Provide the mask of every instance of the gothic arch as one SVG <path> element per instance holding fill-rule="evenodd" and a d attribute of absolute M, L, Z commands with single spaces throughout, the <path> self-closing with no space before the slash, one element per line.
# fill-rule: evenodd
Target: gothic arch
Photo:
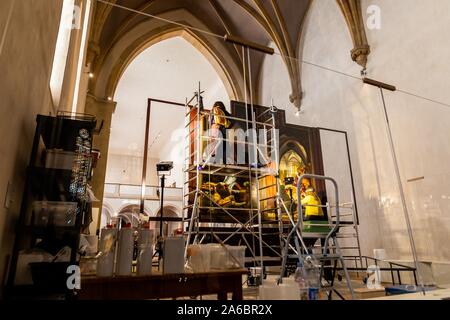
<path fill-rule="evenodd" d="M 241 100 L 243 96 L 241 89 L 242 85 L 241 66 L 237 60 L 225 50 L 225 43 L 219 39 L 208 39 L 197 34 L 191 30 L 184 29 L 178 26 L 163 24 L 159 21 L 151 20 L 146 20 L 136 26 L 124 34 L 114 42 L 101 59 L 95 72 L 98 76 L 95 82 L 91 84 L 91 92 L 94 92 L 95 96 L 105 99 L 109 97 L 113 98 L 118 84 L 121 77 L 128 66 L 141 52 L 155 44 L 168 39 L 179 36 L 183 38 L 199 51 L 212 65 L 221 79 L 231 99 L 236 100 Z M 199 21 L 186 10 L 181 9 L 173 11 L 161 15 L 168 19 L 172 19 L 189 16 L 188 21 L 196 21 L 201 25 Z M 188 24 L 184 20 L 183 24 Z"/>

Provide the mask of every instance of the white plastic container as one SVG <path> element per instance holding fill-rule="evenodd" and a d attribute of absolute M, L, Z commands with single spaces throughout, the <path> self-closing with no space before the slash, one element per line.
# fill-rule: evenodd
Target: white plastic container
<path fill-rule="evenodd" d="M 46 226 L 49 224 L 57 226 L 74 226 L 76 221 L 77 202 L 63 202 L 41 201 L 36 201 L 33 203 L 34 219 L 34 226 Z"/>
<path fill-rule="evenodd" d="M 29 264 L 39 262 L 51 262 L 53 257 L 49 253 L 41 251 L 28 251 L 24 250 L 19 252 L 17 263 L 17 266 L 15 278 L 15 285 L 32 285 L 33 283 L 31 271 Z"/>
<path fill-rule="evenodd" d="M 154 230 L 149 229 L 145 229 L 143 228 L 139 230 L 138 239 L 138 245 L 137 268 L 137 274 L 143 276 L 152 274 L 153 243 Z"/>
<path fill-rule="evenodd" d="M 180 237 L 172 237 L 164 239 L 163 250 L 163 274 L 180 274 L 184 273 L 184 262 L 185 264 L 184 255 L 184 238 Z"/>
<path fill-rule="evenodd" d="M 134 230 L 130 227 L 125 227 L 120 229 L 119 233 L 117 254 L 116 271 L 116 275 L 123 276 L 130 276 L 132 273 L 132 266 L 134 243 Z"/>
<path fill-rule="evenodd" d="M 210 266 L 211 270 L 223 270 L 227 268 L 228 260 L 228 256 L 227 251 L 224 247 L 219 244 L 208 244 L 209 251 L 210 257 Z"/>
<path fill-rule="evenodd" d="M 227 254 L 228 252 L 227 259 L 228 261 L 226 265 L 228 269 L 244 269 L 245 267 L 245 253 L 246 247 L 244 246 L 227 246 Z"/>
<path fill-rule="evenodd" d="M 258 299 L 263 300 L 271 300 L 290 301 L 299 300 L 299 288 L 298 283 L 296 283 L 293 277 L 288 278 L 284 278 L 282 284 L 278 285 L 276 279 L 272 278 L 265 280 L 263 284 L 258 288 L 259 294 Z"/>
<path fill-rule="evenodd" d="M 117 229 L 103 228 L 101 232 L 99 247 L 100 255 L 98 259 L 97 266 L 97 276 L 102 277 L 112 277 L 114 272 L 114 262 L 116 250 L 117 235 L 118 231 Z"/>
<path fill-rule="evenodd" d="M 194 273 L 200 273 L 209 272 L 211 269 L 211 255 L 210 251 L 211 247 L 206 245 L 189 245 L 190 259 L 190 264 Z"/>

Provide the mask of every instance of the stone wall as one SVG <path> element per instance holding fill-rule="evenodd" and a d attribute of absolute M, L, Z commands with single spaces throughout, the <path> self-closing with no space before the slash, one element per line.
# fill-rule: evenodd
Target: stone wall
<path fill-rule="evenodd" d="M 406 91 L 450 104 L 450 92 L 447 88 L 450 77 L 450 65 L 445 63 L 450 57 L 450 48 L 447 31 L 450 27 L 450 21 L 447 17 L 450 7 L 450 2 L 443 0 L 430 1 L 410 0 L 380 0 L 376 1 L 362 0 L 363 19 L 369 18 L 365 10 L 374 3 L 381 9 L 381 29 L 366 30 L 371 50 L 367 67 L 368 77 L 397 86 L 401 91 L 385 93 L 387 108 L 390 118 L 403 184 L 405 191 L 416 244 L 420 260 L 433 262 L 439 270 L 439 279 L 448 279 L 448 265 L 450 254 L 442 245 L 450 242 L 450 172 L 448 165 L 450 158 L 450 111 L 449 107 L 402 93 Z M 388 258 L 407 261 L 412 259 L 411 250 L 387 136 L 381 96 L 377 88 L 365 85 L 359 80 L 361 68 L 350 59 L 349 53 L 353 45 L 343 17 L 335 1 L 316 0 L 312 4 L 305 26 L 303 37 L 303 48 L 302 79 L 304 94 L 303 105 L 304 113 L 295 118 L 295 109 L 288 104 L 289 90 L 289 79 L 279 57 L 268 57 L 263 67 L 261 89 L 263 103 L 268 104 L 273 97 L 277 105 L 287 108 L 288 121 L 309 126 L 317 126 L 343 130 L 349 133 L 350 150 L 353 161 L 356 186 L 356 196 L 359 207 L 363 253 L 372 256 L 374 248 L 385 248 Z M 352 76 L 347 76 L 317 67 L 311 63 L 333 69 Z M 345 150 L 335 150 L 335 158 L 341 158 Z M 441 271 L 447 268 L 447 276 Z M 421 177 L 425 179 L 410 181 Z"/>
<path fill-rule="evenodd" d="M 0 42 L 0 59 L 0 198 L 0 278 L 3 282 L 9 256 L 11 252 L 15 233 L 14 229 L 19 212 L 25 177 L 25 169 L 28 164 L 35 127 L 36 114 L 55 114 L 56 109 L 53 105 L 50 93 L 49 83 L 62 6 L 62 1 L 26 0 L 28 1 L 2 0 L 0 4 Z M 9 204 L 5 204 L 7 189 L 10 200 Z"/>

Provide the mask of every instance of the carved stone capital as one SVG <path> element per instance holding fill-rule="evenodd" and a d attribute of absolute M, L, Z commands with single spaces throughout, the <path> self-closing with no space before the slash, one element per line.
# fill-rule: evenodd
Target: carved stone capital
<path fill-rule="evenodd" d="M 289 97 L 290 101 L 295 107 L 299 109 L 301 106 L 301 104 L 303 96 L 302 92 L 298 91 L 299 92 L 291 93 Z"/>
<path fill-rule="evenodd" d="M 355 48 L 351 50 L 351 56 L 353 61 L 354 61 L 363 67 L 366 67 L 368 59 L 368 57 L 370 53 L 370 46 L 368 45 L 364 45 L 366 46 L 355 47 Z"/>
<path fill-rule="evenodd" d="M 352 39 L 354 47 L 351 51 L 351 59 L 360 65 L 365 68 L 367 64 L 368 56 L 370 53 L 370 47 L 368 43 L 364 25 L 364 22 L 361 7 L 361 0 L 336 0 L 340 8 L 350 32 Z"/>

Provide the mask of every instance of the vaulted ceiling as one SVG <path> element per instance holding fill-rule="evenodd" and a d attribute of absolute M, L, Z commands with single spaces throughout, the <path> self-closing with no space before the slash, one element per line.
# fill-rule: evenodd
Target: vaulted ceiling
<path fill-rule="evenodd" d="M 291 102 L 299 108 L 301 99 L 300 68 L 299 63 L 286 57 L 299 57 L 300 43 L 303 22 L 312 0 L 97 0 L 95 4 L 94 21 L 90 38 L 89 62 L 92 69 L 97 71 L 105 65 L 108 57 L 121 38 L 128 36 L 130 32 L 145 22 L 154 18 L 140 14 L 140 12 L 160 17 L 168 16 L 171 12 L 182 11 L 188 13 L 177 19 L 177 23 L 192 26 L 191 33 L 200 39 L 215 37 L 195 29 L 200 25 L 207 31 L 220 36 L 231 35 L 264 45 L 274 43 L 278 52 L 282 54 L 285 63 L 290 77 L 292 89 Z M 242 49 L 237 45 L 225 44 L 216 50 L 222 51 L 216 56 L 229 56 L 237 66 L 243 65 Z M 347 23 L 353 23 L 354 12 L 358 17 L 359 0 L 337 0 L 346 18 Z M 252 67 L 251 78 L 253 85 L 257 84 L 260 70 L 264 57 L 262 53 L 255 51 L 250 51 Z M 164 33 L 164 26 L 158 25 L 160 32 Z M 140 41 L 144 42 L 148 40 L 141 36 Z M 163 24 L 174 26 L 170 23 L 164 21 Z M 352 38 L 361 41 L 361 37 L 354 37 Z M 354 30 L 350 29 L 353 37 Z M 345 10 L 350 11 L 347 15 Z"/>

